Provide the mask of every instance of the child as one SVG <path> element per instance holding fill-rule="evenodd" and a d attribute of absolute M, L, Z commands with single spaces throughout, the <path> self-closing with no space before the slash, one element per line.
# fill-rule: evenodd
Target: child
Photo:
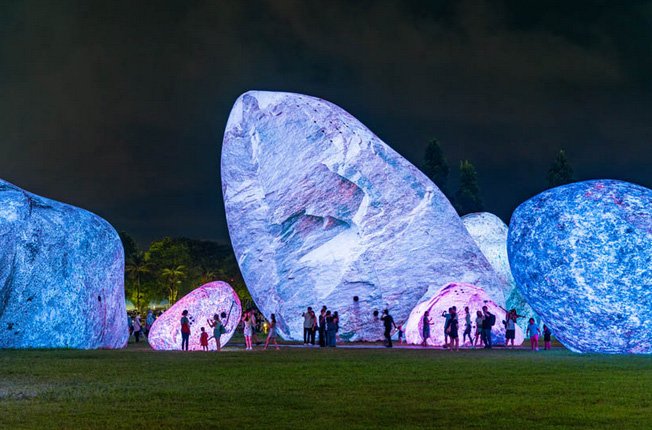
<path fill-rule="evenodd" d="M 551 332 L 549 328 L 544 323 L 543 327 L 544 343 L 544 350 L 550 350 L 551 348 Z"/>
<path fill-rule="evenodd" d="M 271 314 L 271 320 L 269 326 L 269 332 L 264 349 L 265 351 L 269 345 L 270 341 L 271 340 L 272 340 L 276 348 L 276 350 L 280 350 L 277 341 L 277 331 L 276 333 L 277 327 L 276 329 L 277 324 L 275 316 L 275 314 Z"/>
<path fill-rule="evenodd" d="M 538 351 L 539 350 L 538 345 L 538 340 L 539 336 L 541 333 L 533 318 L 530 318 L 528 327 L 526 333 L 530 333 L 529 334 L 531 345 L 531 350 L 534 351 L 534 350 Z"/>
<path fill-rule="evenodd" d="M 202 350 L 204 351 L 208 351 L 208 333 L 206 332 L 204 327 L 201 327 L 200 342 L 201 347 L 202 345 Z"/>
<path fill-rule="evenodd" d="M 405 334 L 402 328 L 402 325 L 399 325 L 398 328 L 398 341 L 399 339 L 401 346 L 404 342 L 404 340 Z"/>

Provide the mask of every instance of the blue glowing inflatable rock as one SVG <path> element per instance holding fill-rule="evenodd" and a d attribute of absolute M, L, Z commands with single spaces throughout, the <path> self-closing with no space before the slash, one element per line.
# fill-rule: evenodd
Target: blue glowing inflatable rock
<path fill-rule="evenodd" d="M 500 218 L 490 213 L 483 212 L 469 214 L 462 217 L 463 224 L 493 268 L 505 286 L 505 290 L 499 291 L 492 291 L 490 295 L 492 300 L 498 305 L 507 309 L 516 309 L 517 313 L 525 318 L 518 318 L 518 324 L 525 333 L 527 329 L 528 319 L 533 316 L 538 323 L 539 318 L 521 294 L 512 275 L 507 252 L 507 244 L 508 228 Z"/>
<path fill-rule="evenodd" d="M 486 290 L 503 289 L 500 280 L 466 231 L 454 209 L 435 185 L 416 168 L 389 147 L 351 115 L 329 102 L 304 95 L 255 91 L 244 94 L 235 102 L 226 128 L 222 152 L 222 189 L 231 239 L 244 279 L 258 307 L 267 317 L 276 314 L 280 334 L 287 339 L 301 340 L 303 335 L 302 313 L 310 305 L 317 311 L 324 305 L 340 314 L 340 338 L 346 340 L 376 340 L 382 337 L 382 326 L 372 311 L 389 308 L 397 323 L 405 321 L 416 304 L 430 298 L 449 282 L 466 282 L 481 286 Z"/>
<path fill-rule="evenodd" d="M 570 349 L 577 352 L 652 354 L 652 229 L 652 190 L 625 182 L 610 180 L 597 180 L 572 184 L 552 189 L 538 195 L 519 206 L 513 214 L 508 237 L 508 252 L 513 274 L 526 300 L 550 327 L 557 338 Z"/>
<path fill-rule="evenodd" d="M 120 348 L 125 346 L 128 338 L 123 282 L 124 262 L 122 245 L 116 232 L 106 221 L 87 211 L 31 194 L 0 179 L 0 348 Z"/>

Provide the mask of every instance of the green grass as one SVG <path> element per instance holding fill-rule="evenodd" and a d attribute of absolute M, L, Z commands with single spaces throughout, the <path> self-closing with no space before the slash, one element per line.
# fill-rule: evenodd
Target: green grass
<path fill-rule="evenodd" d="M 0 350 L 0 428 L 76 429 L 135 428 L 161 429 L 234 428 L 343 429 L 384 428 L 507 428 L 528 429 L 551 428 L 639 429 L 652 428 L 652 357 L 579 355 L 560 349 L 536 353 L 525 350 L 463 351 L 457 354 L 440 350 L 286 348 L 280 351 L 271 350 L 247 352 L 232 348 L 220 354 L 196 352 L 154 352 L 145 345 L 131 345 L 125 350 L 78 351 L 74 350 Z"/>

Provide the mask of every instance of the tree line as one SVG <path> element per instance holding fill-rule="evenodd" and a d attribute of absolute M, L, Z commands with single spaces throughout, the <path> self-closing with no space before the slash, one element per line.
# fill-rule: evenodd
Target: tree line
<path fill-rule="evenodd" d="M 460 216 L 475 212 L 480 212 L 484 210 L 477 170 L 474 165 L 467 160 L 461 160 L 459 164 L 459 185 L 454 194 L 450 192 L 448 181 L 450 172 L 450 168 L 443 151 L 437 139 L 431 139 L 425 149 L 422 172 L 434 182 L 454 206 Z M 559 150 L 546 175 L 546 189 L 574 182 L 573 171 L 567 156 L 564 150 Z"/>
<path fill-rule="evenodd" d="M 181 237 L 177 238 L 166 237 L 152 242 L 147 250 L 141 250 L 135 240 L 127 232 L 119 232 L 125 252 L 125 297 L 141 312 L 149 308 L 154 304 L 159 304 L 163 307 L 168 307 L 196 288 L 206 283 L 219 280 L 229 283 L 239 296 L 244 306 L 249 307 L 254 305 L 242 277 L 231 246 L 211 241 L 199 240 Z"/>

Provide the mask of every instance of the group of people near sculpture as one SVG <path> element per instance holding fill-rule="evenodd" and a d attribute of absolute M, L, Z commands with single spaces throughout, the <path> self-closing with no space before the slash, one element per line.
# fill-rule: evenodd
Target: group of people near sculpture
<path fill-rule="evenodd" d="M 462 341 L 464 347 L 467 337 L 470 348 L 482 347 L 486 349 L 492 349 L 492 328 L 496 322 L 496 316 L 489 312 L 487 306 L 483 306 L 481 310 L 476 311 L 474 339 L 472 334 L 473 330 L 472 318 L 469 307 L 465 307 L 463 341 Z M 444 332 L 444 348 L 448 348 L 452 351 L 459 351 L 459 319 L 456 306 L 452 306 L 440 316 L 445 317 Z M 544 349 L 548 351 L 551 347 L 551 332 L 547 325 L 543 324 L 543 334 L 535 322 L 534 318 L 529 318 L 526 335 L 529 336 L 532 350 L 539 350 L 539 339 L 542 334 L 544 341 Z M 505 347 L 509 347 L 511 340 L 511 347 L 514 348 L 517 318 L 527 318 L 522 315 L 518 315 L 515 309 L 508 310 L 502 309 L 507 313 L 503 322 L 505 329 Z M 427 346 L 427 341 L 430 337 L 430 326 L 434 324 L 427 310 L 422 318 L 422 346 Z"/>
<path fill-rule="evenodd" d="M 320 347 L 336 347 L 337 332 L 339 331 L 339 316 L 337 311 L 333 312 L 327 309 L 327 306 L 322 306 L 319 317 L 317 317 L 312 307 L 308 307 L 306 312 L 301 314 L 304 319 L 303 326 L 304 330 L 303 335 L 303 341 L 304 345 L 315 345 L 315 335 L 319 332 L 319 343 Z"/>

